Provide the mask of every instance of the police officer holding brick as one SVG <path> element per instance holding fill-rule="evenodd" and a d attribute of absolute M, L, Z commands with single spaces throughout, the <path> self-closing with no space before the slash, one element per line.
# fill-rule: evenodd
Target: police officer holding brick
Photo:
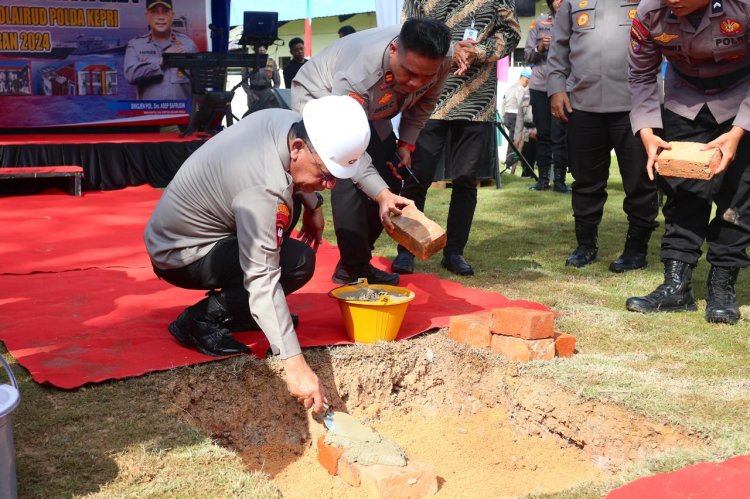
<path fill-rule="evenodd" d="M 150 29 L 149 33 L 130 40 L 126 48 L 123 71 L 127 81 L 137 86 L 137 98 L 143 100 L 185 100 L 191 98 L 190 80 L 180 69 L 166 67 L 162 55 L 164 53 L 193 53 L 198 51 L 194 42 L 187 36 L 172 29 L 174 14 L 172 0 L 147 0 L 146 5 L 146 16 Z"/>
<path fill-rule="evenodd" d="M 300 69 L 292 83 L 292 108 L 300 112 L 310 100 L 329 95 L 350 95 L 361 103 L 367 114 L 372 131 L 368 153 L 374 166 L 350 180 L 339 180 L 333 190 L 331 201 L 334 225 L 341 257 L 333 276 L 333 282 L 344 283 L 367 277 L 368 282 L 393 285 L 399 282 L 399 274 L 385 272 L 370 265 L 372 247 L 385 226 L 392 228 L 389 213 L 398 212 L 398 207 L 413 202 L 391 192 L 400 190 L 401 183 L 388 166 L 398 154 L 400 167 L 411 166 L 411 156 L 418 136 L 434 108 L 452 64 L 450 49 L 450 31 L 444 24 L 430 19 L 407 19 L 403 26 L 392 26 L 361 31 L 342 38 L 312 58 Z M 401 112 L 398 142 L 392 129 L 391 119 Z"/>
<path fill-rule="evenodd" d="M 609 269 L 617 273 L 646 267 L 649 238 L 657 225 L 658 205 L 656 187 L 648 178 L 645 168 L 647 157 L 641 141 L 632 134 L 629 115 L 631 105 L 628 84 L 627 51 L 630 26 L 637 6 L 634 2 L 603 0 L 566 0 L 556 13 L 552 40 L 547 61 L 548 71 L 547 86 L 553 117 L 567 124 L 568 163 L 575 181 L 572 187 L 572 201 L 577 247 L 566 260 L 566 265 L 580 268 L 596 260 L 598 248 L 597 237 L 606 199 L 612 148 L 615 150 L 626 196 L 623 207 L 628 219 L 629 227 L 622 255 L 609 265 Z M 573 82 L 569 97 L 565 87 L 569 78 Z"/>
<path fill-rule="evenodd" d="M 720 149 L 722 159 L 715 176 L 709 180 L 660 177 L 658 181 L 668 198 L 663 209 L 666 230 L 661 242 L 661 256 L 665 266 L 663 283 L 647 296 L 629 298 L 625 304 L 629 311 L 646 312 L 697 310 L 691 286 L 692 269 L 697 265 L 704 240 L 708 241 L 707 259 L 710 264 L 706 312 L 706 321 L 735 324 L 741 316 L 735 297 L 735 284 L 740 269 L 750 265 L 746 249 L 750 243 L 750 228 L 723 219 L 723 213 L 745 195 L 750 186 L 750 142 L 746 133 L 750 128 L 750 47 L 748 43 L 748 28 L 750 24 L 750 4 L 746 1 L 711 0 L 642 0 L 633 19 L 629 57 L 632 104 L 631 121 L 634 132 L 640 136 L 648 154 L 647 170 L 651 179 L 660 149 L 671 149 L 669 140 L 705 143 L 704 149 Z M 663 55 L 669 63 L 664 84 L 664 113 L 660 113 L 657 79 Z M 713 202 L 717 207 L 716 216 L 710 220 Z"/>

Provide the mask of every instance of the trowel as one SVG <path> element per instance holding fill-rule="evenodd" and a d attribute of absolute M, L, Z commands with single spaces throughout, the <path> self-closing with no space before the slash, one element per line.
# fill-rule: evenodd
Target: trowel
<path fill-rule="evenodd" d="M 325 413 L 323 417 L 324 424 L 331 434 L 342 436 L 351 440 L 377 442 L 381 440 L 381 436 L 372 429 L 364 425 L 348 413 L 335 411 L 330 411 L 330 404 L 324 404 Z"/>

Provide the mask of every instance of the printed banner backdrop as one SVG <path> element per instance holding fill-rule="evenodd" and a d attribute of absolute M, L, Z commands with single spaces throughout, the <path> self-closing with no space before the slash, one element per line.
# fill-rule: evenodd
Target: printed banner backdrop
<path fill-rule="evenodd" d="M 0 0 L 0 109 L 0 129 L 95 125 L 174 123 L 186 123 L 189 115 L 190 86 L 188 77 L 177 68 L 161 68 L 161 52 L 205 52 L 208 48 L 208 0 L 176 0 L 160 3 L 147 12 L 145 0 Z M 164 38 L 150 36 L 150 27 Z"/>

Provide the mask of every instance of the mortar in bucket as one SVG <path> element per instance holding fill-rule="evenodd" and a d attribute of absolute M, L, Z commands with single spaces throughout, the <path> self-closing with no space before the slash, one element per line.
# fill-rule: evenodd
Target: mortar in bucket
<path fill-rule="evenodd" d="M 17 489 L 15 459 L 12 428 L 12 413 L 21 401 L 17 381 L 9 365 L 1 355 L 0 361 L 10 379 L 11 385 L 4 384 L 0 385 L 0 498 L 16 499 L 17 495 Z"/>
<path fill-rule="evenodd" d="M 352 340 L 361 343 L 371 343 L 379 341 L 393 341 L 397 336 L 410 301 L 415 297 L 414 292 L 406 288 L 394 286 L 369 284 L 366 279 L 361 279 L 354 283 L 338 287 L 329 292 L 329 296 L 337 300 L 343 317 L 347 333 Z"/>

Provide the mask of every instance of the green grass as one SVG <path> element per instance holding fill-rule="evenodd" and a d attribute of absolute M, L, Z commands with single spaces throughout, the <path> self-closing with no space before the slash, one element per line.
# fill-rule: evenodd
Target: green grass
<path fill-rule="evenodd" d="M 736 291 L 744 318 L 735 326 L 709 325 L 703 320 L 707 264 L 703 259 L 693 275 L 699 312 L 675 314 L 637 315 L 624 310 L 625 298 L 650 292 L 663 279 L 657 251 L 664 221 L 651 240 L 649 257 L 651 268 L 618 276 L 607 271 L 607 265 L 621 253 L 627 226 L 622 209 L 623 193 L 615 165 L 600 235 L 599 261 L 580 270 L 563 266 L 566 257 L 575 245 L 569 195 L 530 192 L 526 178 L 503 176 L 503 188 L 486 187 L 479 190 L 479 203 L 466 255 L 478 273 L 473 277 L 459 278 L 439 267 L 439 257 L 417 264 L 418 271 L 435 273 L 470 286 L 500 292 L 512 299 L 526 299 L 543 303 L 559 313 L 557 328 L 577 336 L 579 354 L 570 359 L 518 367 L 520 375 L 553 379 L 562 386 L 592 399 L 615 402 L 659 422 L 677 423 L 706 437 L 705 448 L 655 457 L 608 484 L 582 487 L 560 497 L 595 497 L 628 479 L 659 471 L 669 471 L 700 460 L 718 460 L 750 451 L 750 431 L 747 424 L 750 402 L 750 293 L 747 273 L 741 274 Z M 237 455 L 214 444 L 211 439 L 170 410 L 170 400 L 160 398 L 179 371 L 63 391 L 35 385 L 26 371 L 15 365 L 24 398 L 13 416 L 21 497 L 277 497 L 278 491 L 263 473 L 248 473 Z M 451 189 L 431 189 L 425 213 L 440 224 L 445 224 Z M 395 244 L 385 235 L 377 243 L 376 254 L 395 257 Z M 326 239 L 334 241 L 328 202 Z"/>

